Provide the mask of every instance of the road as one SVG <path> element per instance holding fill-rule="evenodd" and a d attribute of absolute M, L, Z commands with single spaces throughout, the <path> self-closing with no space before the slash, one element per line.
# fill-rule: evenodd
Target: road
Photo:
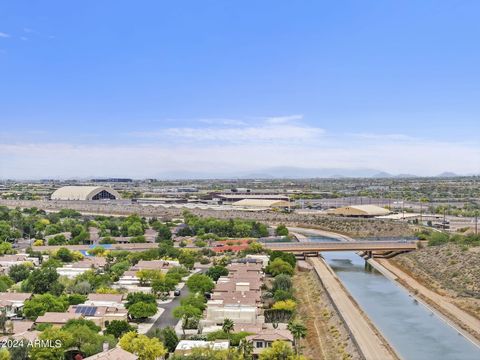
<path fill-rule="evenodd" d="M 184 286 L 181 291 L 181 296 L 175 297 L 171 302 L 158 306 L 165 310 L 160 317 L 156 320 L 152 326 L 150 331 L 156 328 L 162 328 L 170 326 L 175 327 L 179 320 L 174 317 L 172 313 L 174 308 L 180 305 L 180 300 L 185 297 L 190 293 L 187 286 Z"/>
<path fill-rule="evenodd" d="M 323 259 L 317 258 L 310 258 L 311 263 L 332 300 L 340 315 L 351 332 L 360 350 L 366 359 L 371 360 L 383 360 L 398 359 L 381 335 L 377 332 L 375 328 L 368 319 L 341 284 L 337 277 L 325 263 Z"/>

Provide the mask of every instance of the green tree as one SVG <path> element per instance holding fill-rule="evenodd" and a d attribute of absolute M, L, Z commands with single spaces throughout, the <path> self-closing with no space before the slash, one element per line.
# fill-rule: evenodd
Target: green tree
<path fill-rule="evenodd" d="M 64 330 L 71 331 L 76 329 L 76 327 L 81 326 L 85 326 L 87 327 L 94 332 L 97 333 L 101 331 L 101 327 L 95 324 L 92 320 L 88 320 L 81 318 L 79 319 L 72 319 L 68 321 L 67 322 L 62 328 Z"/>
<path fill-rule="evenodd" d="M 164 356 L 168 352 L 158 338 L 150 338 L 144 335 L 140 335 L 134 332 L 128 332 L 122 336 L 119 342 L 121 348 L 138 356 L 139 360 L 156 360 Z"/>
<path fill-rule="evenodd" d="M 292 348 L 288 342 L 278 340 L 273 342 L 271 347 L 264 350 L 259 356 L 259 360 L 295 360 L 295 355 Z"/>
<path fill-rule="evenodd" d="M 76 305 L 84 303 L 87 299 L 87 297 L 86 295 L 78 294 L 70 294 L 68 295 L 62 295 L 62 297 L 61 298 L 66 300 L 67 301 L 69 305 Z"/>
<path fill-rule="evenodd" d="M 193 269 L 196 257 L 194 252 L 190 250 L 184 250 L 186 249 L 182 250 L 178 258 L 180 264 L 184 266 L 188 269 Z"/>
<path fill-rule="evenodd" d="M 275 291 L 273 295 L 273 299 L 277 302 L 292 299 L 294 298 L 292 293 L 293 292 L 280 289 L 279 289 Z"/>
<path fill-rule="evenodd" d="M 97 331 L 93 330 L 91 326 L 87 324 L 74 324 L 67 328 L 64 327 L 63 330 L 71 334 L 72 340 L 69 345 L 70 349 L 72 347 L 76 348 L 83 354 L 88 357 L 101 352 L 103 347 L 103 343 L 106 342 L 112 347 L 115 345 L 115 341 L 113 337 L 109 335 L 109 336 L 100 335 Z"/>
<path fill-rule="evenodd" d="M 134 223 L 128 227 L 128 236 L 135 237 L 135 236 L 139 236 L 144 234 L 144 230 L 142 224 L 138 222 L 136 222 Z"/>
<path fill-rule="evenodd" d="M 63 247 L 57 250 L 55 257 L 57 258 L 64 262 L 71 262 L 74 258 L 72 252 L 68 249 Z"/>
<path fill-rule="evenodd" d="M 27 339 L 20 338 L 19 340 L 17 337 L 16 341 L 15 346 L 9 347 L 8 350 L 10 354 L 11 359 L 18 360 L 28 360 L 29 350 L 30 348 Z M 4 359 L 0 355 L 0 360 Z M 10 338 L 10 340 L 15 340 L 12 338 Z M 9 358 L 4 358 L 7 359 Z"/>
<path fill-rule="evenodd" d="M 206 275 L 213 279 L 212 280 L 216 281 L 222 276 L 227 276 L 229 273 L 228 269 L 226 267 L 218 265 L 210 267 L 207 271 L 206 274 Z"/>
<path fill-rule="evenodd" d="M 203 294 L 203 293 L 210 292 L 215 286 L 215 284 L 211 278 L 205 275 L 201 274 L 195 274 L 191 276 L 190 276 L 186 283 L 187 287 L 194 293 L 199 292 Z"/>
<path fill-rule="evenodd" d="M 287 262 L 279 258 L 276 259 L 270 262 L 265 271 L 273 276 L 275 276 L 282 274 L 293 275 L 294 271 L 294 268 Z"/>
<path fill-rule="evenodd" d="M 70 347 L 73 341 L 73 338 L 71 333 L 64 330 L 57 328 L 51 327 L 44 330 L 39 336 L 40 340 L 50 341 L 55 346 L 35 346 L 30 349 L 29 357 L 33 360 L 63 360 L 65 350 Z"/>
<path fill-rule="evenodd" d="M 15 264 L 17 265 L 12 265 L 9 269 L 9 275 L 11 279 L 17 283 L 18 282 L 25 280 L 29 275 L 33 268 L 34 267 L 24 264 Z"/>
<path fill-rule="evenodd" d="M 292 288 L 292 281 L 290 276 L 285 274 L 279 274 L 274 278 L 272 286 L 272 291 L 274 292 L 278 290 L 290 291 Z"/>
<path fill-rule="evenodd" d="M 169 352 L 173 353 L 175 351 L 177 344 L 178 346 L 179 341 L 178 337 L 175 331 L 172 327 L 167 327 L 162 329 L 161 329 L 159 333 L 159 337 L 163 344 L 165 345 Z"/>
<path fill-rule="evenodd" d="M 274 261 L 275 259 L 279 258 L 287 262 L 294 268 L 296 264 L 296 258 L 294 254 L 286 252 L 280 251 L 273 251 L 271 252 L 270 253 L 270 262 Z"/>
<path fill-rule="evenodd" d="M 252 342 L 247 340 L 248 339 L 242 339 L 238 347 L 238 350 L 244 360 L 249 360 L 253 359 L 253 357 L 254 347 Z"/>
<path fill-rule="evenodd" d="M 26 281 L 25 285 L 27 289 L 34 293 L 39 294 L 43 294 L 51 290 L 58 280 L 59 276 L 55 268 L 51 267 L 44 268 L 38 268 L 32 271 Z"/>
<path fill-rule="evenodd" d="M 289 323 L 287 327 L 288 329 L 291 333 L 294 338 L 294 343 L 295 353 L 298 354 L 298 343 L 301 338 L 305 338 L 307 334 L 307 328 L 301 323 L 297 321 L 294 321 Z"/>
<path fill-rule="evenodd" d="M 287 236 L 289 235 L 289 231 L 288 228 L 283 224 L 281 224 L 277 226 L 275 230 L 275 234 L 278 236 Z"/>
<path fill-rule="evenodd" d="M 197 308 L 202 311 L 205 310 L 206 306 L 205 302 L 205 298 L 203 294 L 195 293 L 190 293 L 188 296 L 180 300 L 181 306 L 190 305 Z"/>
<path fill-rule="evenodd" d="M 156 299 L 155 295 L 141 292 L 133 292 L 135 293 L 130 293 L 127 295 L 126 302 L 125 306 L 127 309 L 134 304 L 139 302 L 156 304 Z"/>
<path fill-rule="evenodd" d="M 230 318 L 225 318 L 222 325 L 222 329 L 225 333 L 230 334 L 230 333 L 233 329 L 234 328 L 234 324 L 233 320 L 229 319 Z"/>
<path fill-rule="evenodd" d="M 135 236 L 131 238 L 130 239 L 130 243 L 146 243 L 146 239 L 144 235 L 138 235 L 140 236 Z"/>
<path fill-rule="evenodd" d="M 157 223 L 159 224 L 153 227 L 158 233 L 156 239 L 157 242 L 161 242 L 171 240 L 172 236 L 172 234 L 170 228 L 166 225 L 159 223 Z"/>
<path fill-rule="evenodd" d="M 68 303 L 65 299 L 46 293 L 47 294 L 36 295 L 31 299 L 26 301 L 23 309 L 23 313 L 28 319 L 35 320 L 39 316 L 43 315 L 46 312 L 62 312 L 66 311 L 68 307 Z"/>
<path fill-rule="evenodd" d="M 263 246 L 261 243 L 254 241 L 249 244 L 247 249 L 246 252 L 251 254 L 255 254 L 262 253 L 264 250 Z"/>
<path fill-rule="evenodd" d="M 105 334 L 109 334 L 114 336 L 115 338 L 119 338 L 124 334 L 128 332 L 134 332 L 136 328 L 128 323 L 127 321 L 123 320 L 112 320 L 106 327 Z"/>
<path fill-rule="evenodd" d="M 136 302 L 129 307 L 128 310 L 129 315 L 134 319 L 138 321 L 145 319 L 156 314 L 157 312 L 157 305 L 153 303 L 140 302 Z"/>
<path fill-rule="evenodd" d="M 176 307 L 173 311 L 173 316 L 178 319 L 182 319 L 182 329 L 184 334 L 185 334 L 185 330 L 192 319 L 198 319 L 202 316 L 202 311 L 195 307 L 191 305 L 186 305 L 184 306 L 180 306 Z"/>
<path fill-rule="evenodd" d="M 154 280 L 151 285 L 152 289 L 152 291 L 156 294 L 163 294 L 161 295 L 167 294 L 171 291 L 175 290 L 175 288 L 178 283 L 175 278 L 172 277 L 167 275 L 162 278 Z"/>

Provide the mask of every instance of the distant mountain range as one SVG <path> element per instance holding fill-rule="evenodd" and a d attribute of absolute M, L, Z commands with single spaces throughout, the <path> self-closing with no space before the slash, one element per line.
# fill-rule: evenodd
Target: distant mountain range
<path fill-rule="evenodd" d="M 249 172 L 213 173 L 207 172 L 203 173 L 191 171 L 192 172 L 173 172 L 158 174 L 155 176 L 159 179 L 252 179 L 298 179 L 321 178 L 406 178 L 411 178 L 422 177 L 417 175 L 405 173 L 393 174 L 383 171 L 375 169 L 365 168 L 345 169 L 341 168 L 319 168 L 281 167 L 273 167 L 265 169 Z M 452 172 L 445 172 L 431 177 L 446 178 L 464 176 L 473 176 L 473 174 L 463 175 L 459 175 Z"/>

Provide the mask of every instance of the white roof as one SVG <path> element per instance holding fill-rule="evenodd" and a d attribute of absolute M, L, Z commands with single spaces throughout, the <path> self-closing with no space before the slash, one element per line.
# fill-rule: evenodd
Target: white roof
<path fill-rule="evenodd" d="M 352 205 L 338 208 L 328 211 L 328 213 L 333 214 L 360 215 L 377 216 L 386 215 L 390 214 L 390 211 L 382 207 L 375 205 Z"/>
<path fill-rule="evenodd" d="M 194 348 L 205 348 L 209 347 L 215 350 L 224 350 L 229 348 L 229 341 L 214 341 L 192 340 L 181 340 L 178 344 L 176 348 L 176 350 L 190 350 Z"/>
<path fill-rule="evenodd" d="M 97 194 L 104 190 L 114 195 L 117 200 L 121 198 L 120 194 L 116 191 L 114 189 L 102 186 L 65 186 L 56 190 L 51 196 L 51 200 L 91 200 Z"/>
<path fill-rule="evenodd" d="M 255 207 L 287 207 L 290 205 L 288 201 L 280 200 L 276 200 L 256 199 L 245 199 L 234 202 L 232 205 L 234 206 Z"/>
<path fill-rule="evenodd" d="M 382 216 L 378 216 L 377 218 L 379 219 L 396 220 L 400 220 L 404 219 L 413 218 L 421 216 L 420 214 L 414 213 L 407 213 L 403 214 L 401 213 L 397 213 L 399 214 L 394 214 Z"/>

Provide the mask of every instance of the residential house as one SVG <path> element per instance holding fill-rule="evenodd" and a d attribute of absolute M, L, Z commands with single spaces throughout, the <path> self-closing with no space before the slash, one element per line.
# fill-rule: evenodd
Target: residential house
<path fill-rule="evenodd" d="M 214 350 L 227 350 L 229 347 L 229 341 L 227 340 L 208 341 L 198 340 L 181 340 L 177 345 L 174 354 L 177 355 L 187 355 L 191 353 L 193 349 L 198 348 L 210 348 Z"/>
<path fill-rule="evenodd" d="M 68 314 L 81 315 L 88 320 L 92 320 L 96 324 L 102 328 L 104 328 L 113 320 L 128 320 L 128 311 L 123 308 L 103 306 L 72 305 L 68 309 Z"/>
<path fill-rule="evenodd" d="M 137 360 L 138 356 L 124 350 L 119 347 L 115 347 L 115 348 L 99 353 L 96 354 L 86 358 L 83 360 Z"/>
<path fill-rule="evenodd" d="M 170 268 L 174 267 L 179 266 L 179 262 L 178 261 L 168 260 L 140 260 L 137 264 L 133 266 L 130 270 L 138 271 L 141 270 L 159 270 L 163 272 L 167 272 Z"/>
<path fill-rule="evenodd" d="M 267 348 L 271 347 L 273 342 L 278 340 L 285 341 L 289 343 L 293 346 L 293 337 L 291 333 L 287 330 L 271 329 L 264 329 L 259 332 L 253 335 L 247 336 L 245 340 L 252 342 L 254 349 L 253 355 L 256 358 Z"/>
<path fill-rule="evenodd" d="M 83 305 L 89 306 L 93 306 L 102 307 L 100 306 L 109 307 L 124 308 L 123 299 L 123 294 L 97 294 L 91 293 L 93 294 L 88 294 L 88 298 Z"/>
<path fill-rule="evenodd" d="M 57 273 L 62 276 L 65 276 L 69 278 L 73 278 L 90 270 L 97 269 L 103 269 L 106 264 L 106 259 L 103 257 L 87 257 L 83 259 L 83 260 L 69 264 L 65 264 L 61 267 L 57 269 Z"/>
<path fill-rule="evenodd" d="M 46 312 L 44 315 L 40 316 L 36 319 L 35 324 L 51 324 L 54 326 L 60 327 L 66 324 L 70 320 L 83 318 L 83 315 L 78 313 L 58 312 Z"/>
<path fill-rule="evenodd" d="M 0 309 L 5 310 L 7 318 L 11 318 L 17 316 L 19 312 L 23 307 L 26 300 L 30 299 L 32 297 L 32 293 L 24 293 L 4 292 L 0 292 Z"/>
<path fill-rule="evenodd" d="M 11 255 L 6 255 L 0 256 L 0 272 L 1 272 L 6 274 L 11 266 L 26 263 L 31 263 L 35 265 L 39 265 L 39 261 L 38 258 L 34 257 L 29 257 L 28 254 L 15 254 Z"/>

